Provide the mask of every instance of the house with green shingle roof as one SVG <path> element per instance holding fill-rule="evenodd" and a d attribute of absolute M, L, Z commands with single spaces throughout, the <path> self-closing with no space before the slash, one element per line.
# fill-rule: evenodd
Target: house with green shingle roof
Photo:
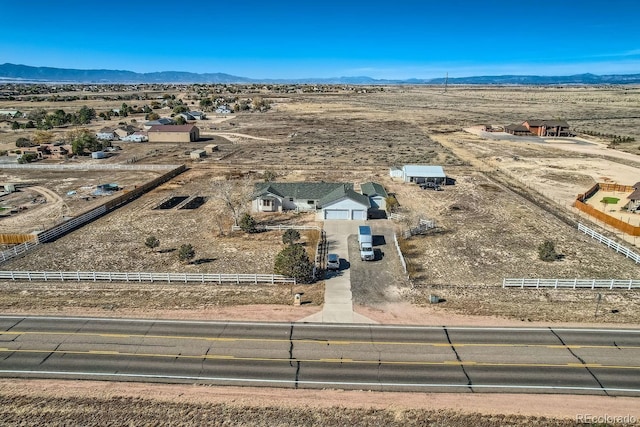
<path fill-rule="evenodd" d="M 299 211 L 309 211 L 316 212 L 320 220 L 329 219 L 355 219 L 362 220 L 367 218 L 367 212 L 370 206 L 368 197 L 355 192 L 351 183 L 304 182 L 288 183 L 279 182 L 257 183 L 253 196 L 252 208 L 253 212 L 278 212 L 294 210 Z"/>

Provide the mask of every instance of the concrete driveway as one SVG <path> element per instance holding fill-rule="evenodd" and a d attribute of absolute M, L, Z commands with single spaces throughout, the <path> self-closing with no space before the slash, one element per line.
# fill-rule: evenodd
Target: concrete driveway
<path fill-rule="evenodd" d="M 359 225 L 365 225 L 366 221 L 332 220 L 328 220 L 323 223 L 327 238 L 328 253 L 336 253 L 340 258 L 340 270 L 336 272 L 328 272 L 325 282 L 325 298 L 322 311 L 299 321 L 305 322 L 346 323 L 377 323 L 354 312 L 353 306 L 350 277 L 350 266 L 348 240 L 350 235 L 357 235 Z"/>

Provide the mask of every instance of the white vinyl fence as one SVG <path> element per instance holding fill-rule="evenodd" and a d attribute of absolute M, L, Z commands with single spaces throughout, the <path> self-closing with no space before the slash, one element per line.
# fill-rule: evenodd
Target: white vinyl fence
<path fill-rule="evenodd" d="M 180 166 L 178 165 L 163 165 L 159 164 L 155 165 L 149 164 L 123 165 L 125 164 L 103 164 L 99 163 L 91 164 L 76 164 L 72 163 L 64 164 L 40 164 L 36 163 L 24 164 L 17 164 L 11 163 L 9 164 L 0 164 L 0 169 L 30 169 L 53 170 L 156 170 L 160 171 L 165 170 L 172 170 Z"/>
<path fill-rule="evenodd" d="M 544 279 L 522 278 L 505 278 L 503 281 L 503 288 L 512 287 L 534 289 L 546 288 L 561 289 L 624 289 L 628 290 L 640 288 L 640 280 L 624 279 Z"/>
<path fill-rule="evenodd" d="M 591 237 L 606 245 L 610 248 L 620 253 L 633 260 L 637 263 L 640 263 L 640 256 L 629 249 L 606 237 L 592 230 L 580 223 L 578 223 L 578 229 L 586 234 Z"/>
<path fill-rule="evenodd" d="M 137 282 L 160 283 L 210 283 L 221 284 L 225 283 L 240 284 L 285 284 L 289 283 L 296 284 L 295 278 L 289 278 L 280 275 L 262 274 L 208 274 L 186 273 L 160 273 L 138 272 L 100 272 L 46 271 L 0 271 L 0 280 L 27 281 L 77 281 L 110 282 Z"/>
<path fill-rule="evenodd" d="M 261 225 L 257 225 L 255 229 L 261 231 L 268 230 L 266 231 L 275 230 L 286 230 L 290 229 L 299 230 L 313 230 L 322 231 L 322 228 L 318 226 L 305 226 L 287 225 L 265 226 Z M 241 231 L 241 226 L 232 225 L 232 231 Z"/>
<path fill-rule="evenodd" d="M 394 241 L 403 269 L 404 273 L 407 274 L 407 267 L 406 262 L 399 245 L 396 234 L 394 232 Z"/>
<path fill-rule="evenodd" d="M 16 257 L 28 251 L 37 245 L 39 243 L 36 241 L 29 241 L 24 243 L 16 245 L 10 248 L 0 252 L 0 264 L 3 262 Z"/>

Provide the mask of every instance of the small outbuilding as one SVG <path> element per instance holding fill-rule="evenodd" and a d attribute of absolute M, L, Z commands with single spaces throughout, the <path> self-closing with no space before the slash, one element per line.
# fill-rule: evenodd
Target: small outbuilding
<path fill-rule="evenodd" d="M 205 157 L 206 155 L 206 151 L 201 149 L 197 149 L 199 150 L 194 150 L 190 152 L 190 158 L 193 159 L 200 159 Z"/>
<path fill-rule="evenodd" d="M 214 144 L 209 144 L 204 146 L 204 150 L 205 150 L 207 154 L 211 154 L 219 149 L 218 145 Z"/>
<path fill-rule="evenodd" d="M 107 156 L 106 155 L 104 151 L 96 151 L 91 153 L 91 158 L 94 159 L 103 159 Z"/>
<path fill-rule="evenodd" d="M 402 181 L 420 184 L 429 182 L 438 185 L 445 185 L 447 178 L 442 166 L 428 165 L 406 165 L 402 167 Z"/>

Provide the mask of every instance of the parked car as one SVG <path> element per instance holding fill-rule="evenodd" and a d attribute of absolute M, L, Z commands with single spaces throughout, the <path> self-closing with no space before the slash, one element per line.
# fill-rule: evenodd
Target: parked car
<path fill-rule="evenodd" d="M 340 268 L 340 260 L 338 255 L 336 254 L 328 254 L 327 261 L 327 269 L 330 270 L 339 270 Z"/>

